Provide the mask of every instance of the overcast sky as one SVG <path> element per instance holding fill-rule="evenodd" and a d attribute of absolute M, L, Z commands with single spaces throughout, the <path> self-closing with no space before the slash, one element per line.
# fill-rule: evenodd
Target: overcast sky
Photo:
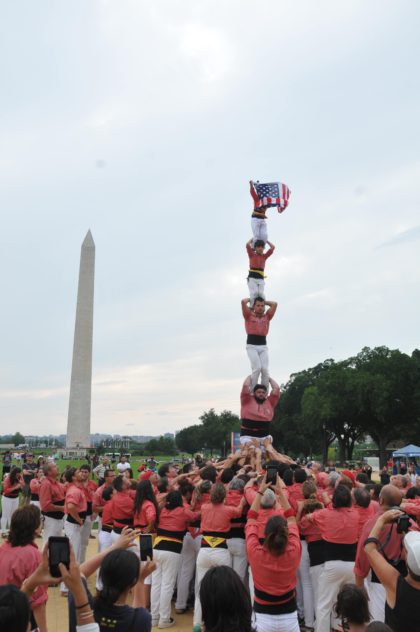
<path fill-rule="evenodd" d="M 66 429 L 80 246 L 89 228 L 96 244 L 96 263 L 92 406 L 92 431 L 126 434 L 159 434 L 195 423 L 201 413 L 211 407 L 239 412 L 239 390 L 249 370 L 240 300 L 247 294 L 245 242 L 251 237 L 249 179 L 284 181 L 292 191 L 289 207 L 282 215 L 269 210 L 269 238 L 278 247 L 267 265 L 266 296 L 280 304 L 268 337 L 272 377 L 284 383 L 290 374 L 330 358 L 343 359 L 367 346 L 385 345 L 408 352 L 419 346 L 420 147 L 419 128 L 419 4 L 411 1 L 263 0 L 73 0 L 69 2 L 23 0 L 1 3 L 0 36 L 0 276 L 1 280 L 0 435 L 18 430 L 25 434 L 60 433 Z"/>

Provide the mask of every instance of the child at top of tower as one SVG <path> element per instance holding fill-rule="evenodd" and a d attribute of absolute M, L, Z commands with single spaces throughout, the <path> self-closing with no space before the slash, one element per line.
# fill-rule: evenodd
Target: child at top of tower
<path fill-rule="evenodd" d="M 264 289 L 265 290 L 264 272 L 266 259 L 271 256 L 275 248 L 274 244 L 268 241 L 269 249 L 264 254 L 265 242 L 262 240 L 256 240 L 252 247 L 253 239 L 250 239 L 246 246 L 249 259 L 249 270 L 247 279 L 250 297 L 250 305 L 253 306 L 255 298 L 259 296 L 265 299 Z"/>

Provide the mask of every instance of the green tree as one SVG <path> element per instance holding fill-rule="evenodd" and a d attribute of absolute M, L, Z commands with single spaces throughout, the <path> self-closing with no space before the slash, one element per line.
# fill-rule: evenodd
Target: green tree
<path fill-rule="evenodd" d="M 11 442 L 13 442 L 14 446 L 25 444 L 25 438 L 20 432 L 16 432 L 11 438 Z"/>
<path fill-rule="evenodd" d="M 202 425 L 193 425 L 183 429 L 176 434 L 175 441 L 178 448 L 181 452 L 185 452 L 193 456 L 195 454 L 201 450 L 203 446 L 202 431 Z"/>

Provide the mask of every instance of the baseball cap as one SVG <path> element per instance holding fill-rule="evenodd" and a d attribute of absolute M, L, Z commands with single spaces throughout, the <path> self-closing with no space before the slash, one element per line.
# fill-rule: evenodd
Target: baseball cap
<path fill-rule="evenodd" d="M 409 531 L 404 538 L 404 546 L 406 550 L 406 561 L 408 566 L 413 573 L 420 576 L 420 532 Z"/>

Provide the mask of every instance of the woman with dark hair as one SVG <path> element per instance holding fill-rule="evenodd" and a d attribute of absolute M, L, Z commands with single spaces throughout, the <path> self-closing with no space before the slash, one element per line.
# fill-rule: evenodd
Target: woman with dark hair
<path fill-rule="evenodd" d="M 135 528 L 140 529 L 142 533 L 154 533 L 157 518 L 159 514 L 158 507 L 150 480 L 142 480 L 137 484 L 133 507 L 134 514 L 133 523 Z"/>
<path fill-rule="evenodd" d="M 28 632 L 28 626 L 30 619 L 30 612 L 28 597 L 15 586 L 10 584 L 0 586 L 0 630 L 19 632 Z"/>
<path fill-rule="evenodd" d="M 223 483 L 217 483 L 212 486 L 210 494 L 210 502 L 202 505 L 201 510 L 201 526 L 202 536 L 201 547 L 197 558 L 196 569 L 196 589 L 194 615 L 194 625 L 201 625 L 201 608 L 198 590 L 201 581 L 208 569 L 214 566 L 224 565 L 229 566 L 231 563 L 231 558 L 227 545 L 227 541 L 231 527 L 231 522 L 232 518 L 241 517 L 246 502 L 243 496 L 237 506 L 229 506 L 225 505 L 226 491 Z"/>
<path fill-rule="evenodd" d="M 316 607 L 317 632 L 330 632 L 331 626 L 331 613 L 341 586 L 346 583 L 354 582 L 354 575 L 353 571 L 358 538 L 358 527 L 359 519 L 358 514 L 352 507 L 352 497 L 350 489 L 346 486 L 340 484 L 335 488 L 332 500 L 332 508 L 322 509 L 306 515 L 302 518 L 301 525 L 304 527 L 311 523 L 319 528 L 324 545 L 324 565 L 319 577 L 318 600 Z"/>
<path fill-rule="evenodd" d="M 132 602 L 136 607 L 132 607 L 126 604 L 130 592 L 138 583 L 140 572 L 140 563 L 138 557 L 131 550 L 117 549 L 107 554 L 101 564 L 99 574 L 102 587 L 98 592 L 93 607 L 95 620 L 99 623 L 100 629 L 106 631 L 110 629 L 108 625 L 101 626 L 101 622 L 113 621 L 113 628 L 121 632 L 150 632 L 151 626 L 151 617 L 145 608 L 136 606 L 136 601 Z"/>
<path fill-rule="evenodd" d="M 254 607 L 257 632 L 299 632 L 299 627 L 296 602 L 296 576 L 301 554 L 301 545 L 299 533 L 293 511 L 282 489 L 278 475 L 275 490 L 284 511 L 284 516 L 272 516 L 266 524 L 264 543 L 260 543 L 258 525 L 257 521 L 260 508 L 261 498 L 269 487 L 264 480 L 261 484 L 248 514 L 248 520 L 245 530 L 248 559 L 252 572 L 254 584 Z"/>
<path fill-rule="evenodd" d="M 184 506 L 181 491 L 170 491 L 167 496 L 164 508 L 160 512 L 156 539 L 154 543 L 154 560 L 157 565 L 152 577 L 151 604 L 152 624 L 164 628 L 172 626 L 175 622 L 171 617 L 171 601 L 179 567 L 183 540 L 188 524 L 197 520 L 199 514 Z"/>
<path fill-rule="evenodd" d="M 19 495 L 24 486 L 24 482 L 21 468 L 17 467 L 12 467 L 10 474 L 7 475 L 3 482 L 2 504 L 1 527 L 4 538 L 7 534 L 7 531 L 10 524 L 13 513 L 19 506 Z"/>
<path fill-rule="evenodd" d="M 210 568 L 203 577 L 200 587 L 200 600 L 202 608 L 202 615 L 205 632 L 254 632 L 251 624 L 252 614 L 252 607 L 250 597 L 243 583 L 234 570 L 227 566 L 222 565 Z"/>
<path fill-rule="evenodd" d="M 11 584 L 20 588 L 24 580 L 35 571 L 42 560 L 42 556 L 35 542 L 35 538 L 40 536 L 41 528 L 41 514 L 38 507 L 31 505 L 27 505 L 15 511 L 12 517 L 10 529 L 7 542 L 0 547 L 0 585 Z M 47 587 L 41 586 L 30 596 L 30 605 L 40 632 L 46 632 L 46 620 L 45 605 L 48 598 Z M 0 627 L 1 630 L 12 629 Z"/>
<path fill-rule="evenodd" d="M 366 591 L 362 588 L 358 588 L 355 584 L 344 584 L 337 596 L 337 601 L 334 608 L 336 616 L 340 622 L 341 626 L 343 632 L 365 632 L 367 626 L 371 618 L 369 610 L 368 599 Z"/>
<path fill-rule="evenodd" d="M 29 484 L 30 490 L 30 503 L 40 508 L 39 493 L 41 485 L 42 479 L 44 478 L 44 474 L 42 468 L 37 470 L 34 478 L 32 478 Z"/>

